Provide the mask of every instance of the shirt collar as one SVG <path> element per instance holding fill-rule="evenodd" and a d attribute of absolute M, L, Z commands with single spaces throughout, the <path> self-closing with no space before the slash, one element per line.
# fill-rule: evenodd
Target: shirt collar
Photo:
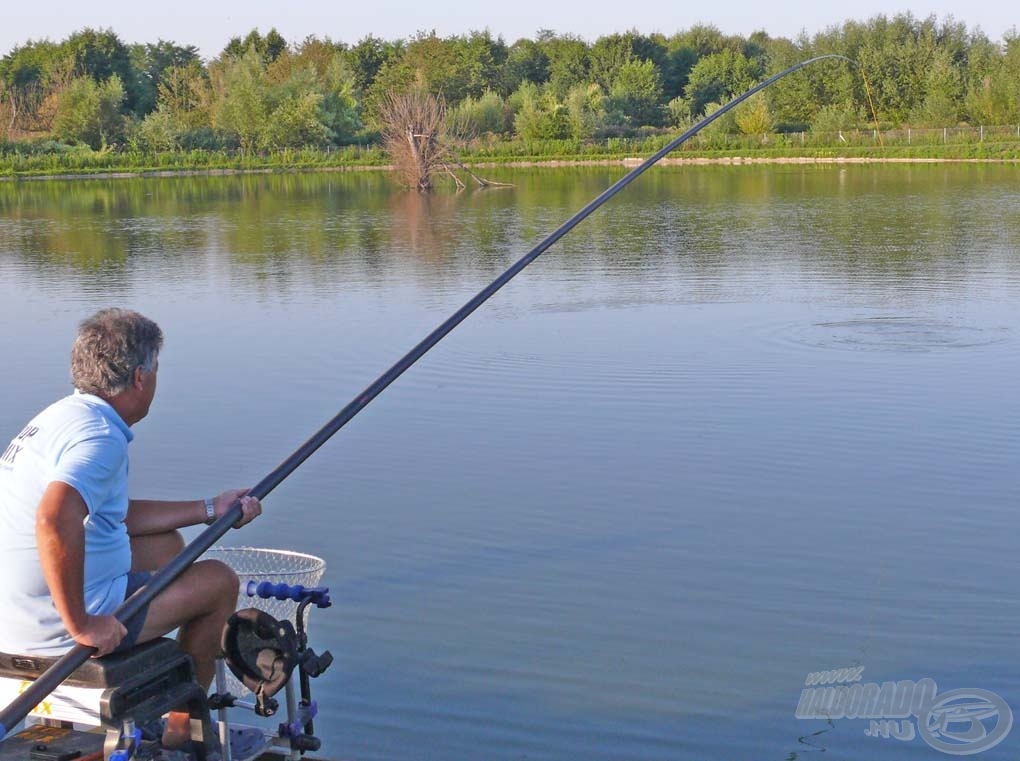
<path fill-rule="evenodd" d="M 82 392 L 75 388 L 73 395 L 84 403 L 100 412 L 110 422 L 122 432 L 129 443 L 134 439 L 134 433 L 117 412 L 107 401 L 95 395 Z"/>

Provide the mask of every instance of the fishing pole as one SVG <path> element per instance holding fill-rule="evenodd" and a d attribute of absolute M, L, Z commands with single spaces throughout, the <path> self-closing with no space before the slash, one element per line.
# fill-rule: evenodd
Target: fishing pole
<path fill-rule="evenodd" d="M 770 77 L 732 100 L 690 128 L 614 183 L 549 235 L 435 329 L 355 398 L 274 470 L 249 491 L 252 496 L 263 499 L 288 476 L 378 395 L 459 324 L 529 264 L 591 214 L 661 159 L 736 106 L 780 79 L 802 68 L 824 59 L 839 59 L 855 64 L 843 55 L 829 54 L 802 61 Z M 226 512 L 189 544 L 169 563 L 116 609 L 114 616 L 123 623 L 128 622 L 230 529 L 242 514 L 240 501 L 234 501 Z M 57 661 L 0 713 L 0 742 L 39 703 L 95 652 L 95 648 L 77 644 Z"/>

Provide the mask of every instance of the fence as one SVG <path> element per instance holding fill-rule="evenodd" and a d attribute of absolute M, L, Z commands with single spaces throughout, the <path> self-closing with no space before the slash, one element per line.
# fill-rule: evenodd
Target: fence
<path fill-rule="evenodd" d="M 906 128 L 887 130 L 847 130 L 832 132 L 806 131 L 749 135 L 720 132 L 710 127 L 685 143 L 679 150 L 690 153 L 713 151 L 774 151 L 825 150 L 838 152 L 840 148 L 869 149 L 883 147 L 913 148 L 922 151 L 927 147 L 937 152 L 941 146 L 992 146 L 1014 148 L 1020 154 L 1020 124 L 1001 126 L 985 125 L 922 129 Z M 656 135 L 641 137 L 614 137 L 594 139 L 494 140 L 474 140 L 465 149 L 462 157 L 475 161 L 518 159 L 577 159 L 626 156 L 645 156 L 664 146 L 678 135 L 678 129 Z"/>
<path fill-rule="evenodd" d="M 809 131 L 758 135 L 727 134 L 714 132 L 700 133 L 684 145 L 681 150 L 693 151 L 738 148 L 750 149 L 775 148 L 833 148 L 846 147 L 865 148 L 881 146 L 926 146 L 994 144 L 1016 144 L 1020 149 L 1020 124 L 1001 126 L 963 126 L 939 128 L 902 128 L 890 130 L 847 130 L 832 132 Z"/>

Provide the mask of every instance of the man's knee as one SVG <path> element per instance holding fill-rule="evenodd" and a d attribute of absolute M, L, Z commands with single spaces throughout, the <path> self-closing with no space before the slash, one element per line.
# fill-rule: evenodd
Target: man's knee
<path fill-rule="evenodd" d="M 234 570 L 219 560 L 205 560 L 197 563 L 195 567 L 200 570 L 203 583 L 220 603 L 234 607 L 239 593 L 239 579 Z"/>

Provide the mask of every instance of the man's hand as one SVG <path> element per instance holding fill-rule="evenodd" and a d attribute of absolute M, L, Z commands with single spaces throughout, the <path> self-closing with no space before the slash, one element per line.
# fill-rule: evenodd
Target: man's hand
<path fill-rule="evenodd" d="M 111 615 L 96 616 L 88 615 L 83 626 L 76 631 L 71 632 L 74 639 L 78 644 L 96 648 L 97 652 L 92 657 L 98 657 L 109 654 L 118 646 L 127 633 L 125 626 L 115 617 Z"/>
<path fill-rule="evenodd" d="M 217 518 L 225 514 L 234 501 L 240 499 L 242 510 L 242 517 L 232 527 L 239 528 L 249 523 L 262 513 L 261 501 L 252 496 L 246 496 L 251 489 L 248 488 L 227 491 L 214 498 L 214 510 Z"/>

